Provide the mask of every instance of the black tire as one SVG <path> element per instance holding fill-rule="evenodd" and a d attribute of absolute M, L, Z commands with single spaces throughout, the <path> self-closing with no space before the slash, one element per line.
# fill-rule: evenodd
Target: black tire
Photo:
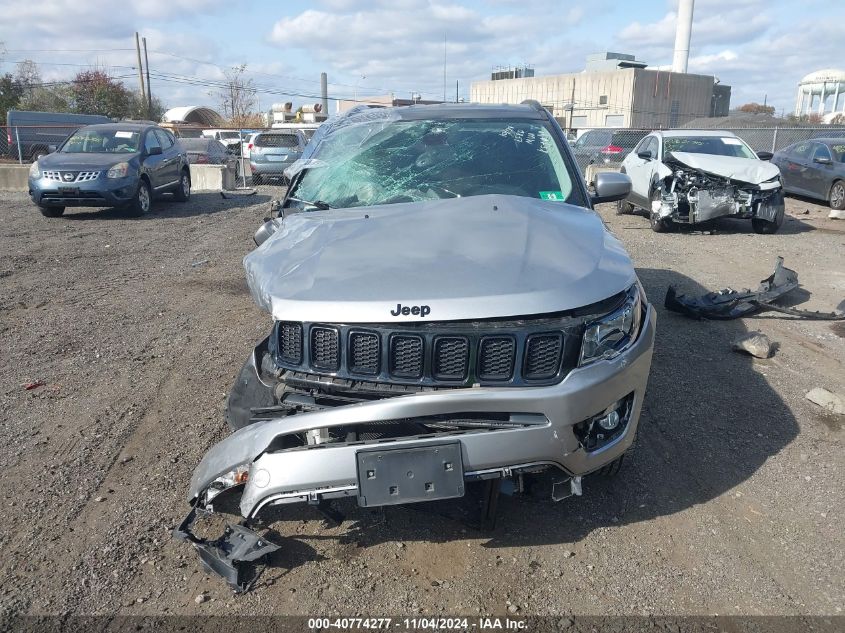
<path fill-rule="evenodd" d="M 780 204 L 780 210 L 776 215 L 774 221 L 770 221 L 759 218 L 752 218 L 752 228 L 755 233 L 762 234 L 776 234 L 784 221 L 784 197 L 782 192 L 777 194 Z"/>
<path fill-rule="evenodd" d="M 179 202 L 186 202 L 190 199 L 191 191 L 191 185 L 190 174 L 187 169 L 183 169 L 181 173 L 179 183 L 174 191 L 174 199 Z"/>
<path fill-rule="evenodd" d="M 650 196 L 650 203 L 648 211 L 651 227 L 654 232 L 659 233 L 669 232 L 672 228 L 672 221 L 668 218 L 661 218 L 653 211 L 651 203 L 660 200 L 660 192 L 659 188 L 655 188 Z"/>
<path fill-rule="evenodd" d="M 129 210 L 133 215 L 140 216 L 146 215 L 150 212 L 152 205 L 152 196 L 150 187 L 147 181 L 142 179 L 139 184 L 136 194 L 128 206 Z"/>
<path fill-rule="evenodd" d="M 625 215 L 632 214 L 635 209 L 633 205 L 625 199 L 623 200 L 618 200 L 616 207 L 616 215 Z"/>
<path fill-rule="evenodd" d="M 841 210 L 845 209 L 845 181 L 837 180 L 832 185 L 829 195 L 829 200 L 830 208 L 836 210 Z"/>
<path fill-rule="evenodd" d="M 52 218 L 59 217 L 63 215 L 65 211 L 65 207 L 61 206 L 48 207 L 44 206 L 39 206 L 39 210 L 43 216 Z"/>

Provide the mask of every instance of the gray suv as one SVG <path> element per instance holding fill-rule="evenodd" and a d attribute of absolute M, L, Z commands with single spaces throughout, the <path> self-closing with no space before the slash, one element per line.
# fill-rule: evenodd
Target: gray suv
<path fill-rule="evenodd" d="M 624 198 L 631 189 L 627 175 L 598 173 L 593 194 L 587 191 L 559 126 L 543 108 L 533 102 L 517 106 L 453 104 L 353 111 L 325 124 L 288 174 L 292 180 L 279 214 L 255 234 L 259 247 L 243 259 L 253 299 L 273 317 L 271 333 L 252 350 L 229 395 L 228 422 L 234 432 L 209 450 L 194 472 L 187 497 L 192 509 L 176 534 L 196 546 L 204 563 L 239 589 L 247 587 L 246 565 L 278 547 L 250 528 L 270 507 L 299 502 L 312 503 L 332 517 L 331 501 L 349 497 L 365 508 L 462 497 L 467 481 L 521 479 L 525 473 L 552 472 L 554 499 L 582 493 L 582 477 L 592 472 L 616 470 L 635 438 L 652 358 L 655 318 L 626 251 L 591 208 L 594 203 Z M 246 519 L 212 542 L 194 535 L 191 527 L 200 512 L 235 509 Z"/>
<path fill-rule="evenodd" d="M 309 140 L 301 130 L 274 130 L 256 134 L 251 143 L 249 158 L 253 184 L 258 185 L 272 179 L 285 180 L 284 171 L 300 158 Z"/>
<path fill-rule="evenodd" d="M 171 132 L 150 123 L 122 122 L 83 127 L 71 134 L 57 150 L 33 162 L 29 174 L 29 195 L 44 216 L 60 217 L 68 206 L 103 207 L 125 207 L 138 216 L 150 212 L 154 196 L 163 193 L 173 193 L 177 201 L 188 201 L 191 191 L 191 185 L 188 156 Z"/>

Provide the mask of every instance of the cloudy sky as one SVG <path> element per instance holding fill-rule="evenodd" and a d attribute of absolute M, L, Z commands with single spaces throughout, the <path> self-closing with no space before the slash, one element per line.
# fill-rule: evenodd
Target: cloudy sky
<path fill-rule="evenodd" d="M 461 96 L 468 97 L 470 81 L 488 78 L 493 66 L 528 63 L 541 75 L 580 71 L 588 54 L 605 50 L 632 53 L 655 67 L 671 64 L 677 0 L 391 0 L 240 1 L 236 0 L 142 0 L 117 3 L 112 0 L 4 0 L 3 20 L 0 24 L 0 72 L 13 71 L 18 60 L 37 60 L 45 80 L 62 80 L 92 65 L 103 66 L 135 88 L 134 31 L 148 38 L 153 91 L 170 106 L 194 104 L 214 105 L 223 69 L 245 63 L 264 107 L 277 101 L 312 102 L 319 93 L 319 72 L 328 72 L 330 96 L 338 98 L 392 93 L 401 98 L 418 91 L 425 98 L 444 97 L 444 38 L 447 97 L 454 98 L 457 81 Z M 732 106 L 765 99 L 779 111 L 792 109 L 797 80 L 815 69 L 845 66 L 845 38 L 841 37 L 845 3 L 837 0 L 696 0 L 689 72 L 712 74 L 733 87 Z"/>

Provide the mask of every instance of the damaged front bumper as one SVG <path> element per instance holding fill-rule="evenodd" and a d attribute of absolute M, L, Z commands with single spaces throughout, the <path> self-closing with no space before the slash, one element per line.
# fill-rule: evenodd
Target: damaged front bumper
<path fill-rule="evenodd" d="M 610 464 L 625 453 L 634 440 L 651 363 L 656 319 L 654 309 L 648 306 L 639 337 L 626 351 L 614 358 L 572 370 L 559 384 L 520 388 L 487 387 L 435 390 L 257 420 L 241 428 L 209 450 L 193 474 L 188 497 L 193 510 L 176 535 L 194 544 L 207 567 L 222 574 L 237 590 L 246 582 L 237 576 L 238 567 L 267 553 L 266 542 L 257 535 L 247 536 L 239 528 L 215 542 L 194 538 L 190 528 L 196 513 L 213 511 L 215 497 L 242 484 L 238 507 L 246 528 L 269 506 L 301 502 L 319 505 L 336 498 L 356 497 L 362 507 L 422 501 L 462 496 L 464 481 L 498 478 L 545 468 L 557 469 L 580 485 L 580 477 Z M 470 420 L 465 428 L 385 439 L 325 442 L 329 432 L 358 425 L 389 424 L 411 420 L 438 420 L 454 417 Z M 252 402 L 270 402 L 273 386 L 262 381 L 262 347 L 258 347 L 238 377 Z M 621 425 L 610 440 L 597 444 L 585 435 L 586 425 L 606 415 L 616 415 Z M 305 435 L 314 439 L 306 445 L 292 446 L 286 439 Z M 242 540 L 239 550 L 232 543 L 233 537 Z"/>
<path fill-rule="evenodd" d="M 785 212 L 784 196 L 780 182 L 776 180 L 755 184 L 746 183 L 678 170 L 664 180 L 658 199 L 653 201 L 651 211 L 657 218 L 683 224 L 697 224 L 723 217 L 731 217 L 760 220 L 779 225 Z"/>

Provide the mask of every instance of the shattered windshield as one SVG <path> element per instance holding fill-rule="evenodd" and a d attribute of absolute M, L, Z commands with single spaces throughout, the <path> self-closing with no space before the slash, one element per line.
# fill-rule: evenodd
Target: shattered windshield
<path fill-rule="evenodd" d="M 741 139 L 734 137 L 703 136 L 705 137 L 674 137 L 664 138 L 664 153 L 675 152 L 681 152 L 725 156 L 753 159 L 758 159 L 753 151 L 747 147 Z"/>
<path fill-rule="evenodd" d="M 321 206 L 344 208 L 491 194 L 499 194 L 568 201 L 576 195 L 572 177 L 554 136 L 544 121 L 520 119 L 483 119 L 409 120 L 375 118 L 339 126 L 321 139 L 293 187 L 291 196 L 302 201 L 319 201 Z"/>

